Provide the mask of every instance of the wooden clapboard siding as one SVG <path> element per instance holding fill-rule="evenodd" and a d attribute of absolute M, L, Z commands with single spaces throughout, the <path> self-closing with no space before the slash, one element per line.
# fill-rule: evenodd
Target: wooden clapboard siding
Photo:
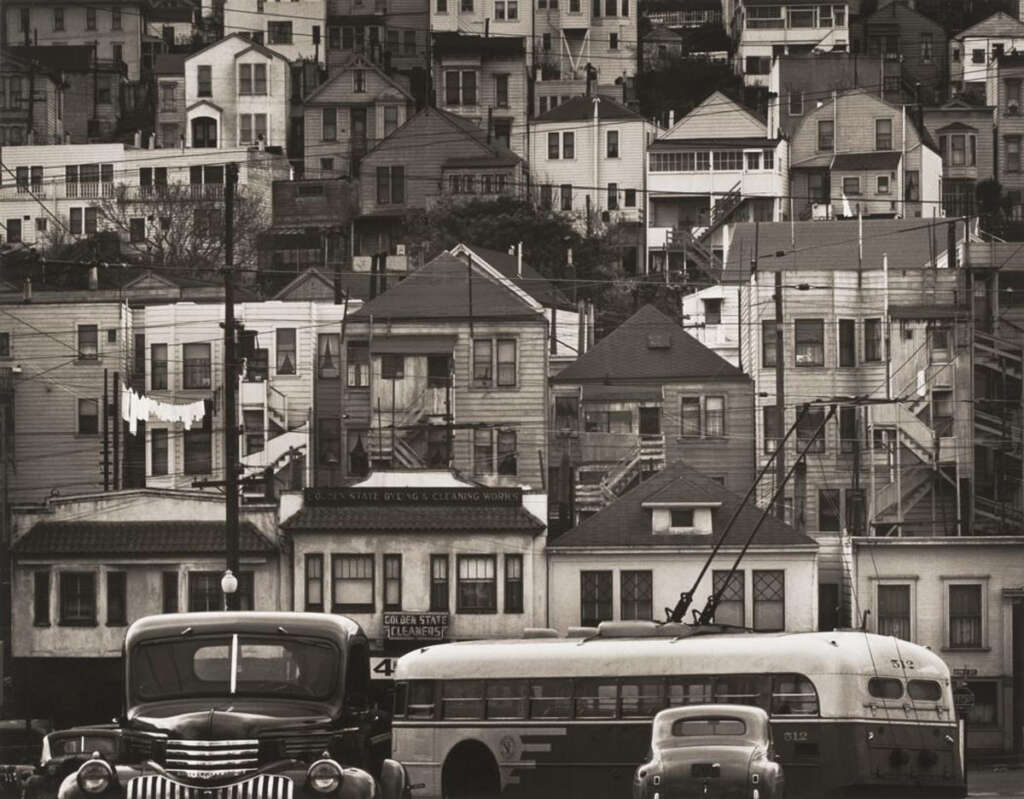
<path fill-rule="evenodd" d="M 132 312 L 115 302 L 69 304 L 7 306 L 0 324 L 0 331 L 10 332 L 11 358 L 7 365 L 20 365 L 22 372 L 15 380 L 13 468 L 9 472 L 11 500 L 15 502 L 41 502 L 54 491 L 66 494 L 102 490 L 102 434 L 78 434 L 78 399 L 97 399 L 102 406 L 104 369 L 128 376 L 128 336 Z M 77 356 L 77 329 L 79 325 L 97 325 L 100 357 L 93 361 L 80 361 Z M 114 330 L 116 340 L 108 343 L 107 330 Z"/>

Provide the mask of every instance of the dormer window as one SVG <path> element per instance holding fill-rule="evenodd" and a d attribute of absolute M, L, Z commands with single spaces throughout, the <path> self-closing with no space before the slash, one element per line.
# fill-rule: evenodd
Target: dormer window
<path fill-rule="evenodd" d="M 658 499 L 642 503 L 642 508 L 651 511 L 652 535 L 695 535 L 710 536 L 713 532 L 713 511 L 721 506 L 720 502 L 707 500 L 691 501 L 668 499 L 664 500 Z"/>
<path fill-rule="evenodd" d="M 647 345 L 648 349 L 671 349 L 671 339 L 669 335 L 665 333 L 653 333 L 647 335 Z"/>

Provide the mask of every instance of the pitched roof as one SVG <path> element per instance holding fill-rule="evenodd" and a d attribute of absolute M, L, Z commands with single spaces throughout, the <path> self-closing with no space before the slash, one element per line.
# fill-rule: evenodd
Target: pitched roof
<path fill-rule="evenodd" d="M 438 57 L 452 55 L 473 54 L 484 53 L 487 58 L 496 58 L 522 55 L 525 51 L 525 37 L 505 35 L 487 37 L 453 31 L 445 31 L 432 34 L 434 55 Z"/>
<path fill-rule="evenodd" d="M 741 498 L 711 478 L 681 462 L 669 465 L 552 542 L 551 548 L 594 548 L 617 547 L 642 548 L 691 546 L 708 548 L 721 540 L 729 520 L 742 502 Z M 722 503 L 712 510 L 712 535 L 656 535 L 652 532 L 651 511 L 642 506 L 648 501 Z M 816 546 L 812 539 L 769 515 L 754 538 L 753 550 L 760 546 Z M 727 546 L 742 546 L 761 517 L 761 510 L 751 502 L 743 507 L 723 543 Z"/>
<path fill-rule="evenodd" d="M 475 268 L 470 282 L 466 264 L 446 251 L 412 273 L 402 281 L 367 303 L 352 315 L 352 319 L 368 319 L 371 314 L 376 320 L 425 319 L 461 319 L 470 317 L 470 285 L 472 289 L 472 316 L 477 319 L 490 318 L 541 318 L 539 314 L 512 292 Z"/>
<path fill-rule="evenodd" d="M 386 533 L 406 532 L 445 533 L 458 531 L 499 533 L 540 532 L 545 526 L 521 505 L 511 506 L 421 505 L 399 505 L 305 506 L 280 526 L 290 533 L 323 531 L 353 533 L 363 532 Z"/>
<path fill-rule="evenodd" d="M 871 151 L 860 153 L 841 153 L 834 156 L 831 169 L 857 171 L 863 170 L 894 169 L 898 167 L 901 157 L 901 153 L 896 151 Z"/>
<path fill-rule="evenodd" d="M 373 71 L 384 81 L 406 98 L 412 100 L 413 98 L 409 91 L 384 72 L 370 60 L 360 55 L 356 55 L 348 61 L 330 77 L 305 98 L 304 103 L 308 104 L 318 102 L 319 95 L 328 91 L 339 80 L 341 75 L 345 74 L 350 70 L 356 68 Z"/>
<path fill-rule="evenodd" d="M 155 554 L 224 554 L 226 543 L 224 522 L 176 521 L 130 521 L 108 522 L 86 521 L 38 522 L 11 546 L 17 555 L 108 555 L 120 557 L 145 556 Z M 275 545 L 260 533 L 254 525 L 243 521 L 239 526 L 240 534 L 239 551 L 245 553 L 267 553 L 276 551 Z"/>
<path fill-rule="evenodd" d="M 222 45 L 226 42 L 233 39 L 240 39 L 246 46 L 242 51 L 255 50 L 270 58 L 276 58 L 288 61 L 283 55 L 265 46 L 254 42 L 241 32 L 235 32 L 213 42 L 197 51 L 187 54 L 186 60 L 190 60 L 211 49 Z"/>
<path fill-rule="evenodd" d="M 724 269 L 723 281 L 730 282 L 748 277 L 756 234 L 758 238 L 759 271 L 800 270 L 856 270 L 858 266 L 858 221 L 853 219 L 842 221 L 798 221 L 794 223 L 761 223 L 755 233 L 755 223 L 740 223 L 735 226 Z M 863 262 L 869 270 L 881 269 L 883 253 L 887 254 L 890 269 L 921 269 L 930 267 L 930 253 L 938 259 L 945 255 L 948 219 L 863 219 Z M 963 223 L 957 223 L 958 242 L 963 236 Z"/>
<path fill-rule="evenodd" d="M 153 5 L 148 10 L 146 16 L 148 21 L 153 22 L 191 22 L 195 19 L 196 8 L 190 5 L 176 6 L 167 6 Z"/>
<path fill-rule="evenodd" d="M 955 34 L 952 38 L 1016 36 L 1024 35 L 1024 24 L 1018 19 L 1002 11 L 1001 10 L 959 33 Z"/>
<path fill-rule="evenodd" d="M 555 306 L 567 309 L 573 308 L 571 301 L 552 283 L 524 260 L 522 264 L 522 277 L 518 273 L 518 257 L 515 255 L 474 245 L 464 245 L 481 259 L 494 268 L 545 307 Z"/>
<path fill-rule="evenodd" d="M 730 379 L 747 379 L 743 372 L 688 334 L 675 322 L 652 305 L 646 305 L 599 342 L 594 347 L 552 378 L 552 382 L 563 383 L 609 379 L 615 381 L 688 379 L 702 377 Z"/>
<path fill-rule="evenodd" d="M 585 95 L 579 95 L 535 118 L 534 123 L 563 122 L 592 120 L 594 115 L 594 97 Z M 643 117 L 615 100 L 607 96 L 599 95 L 598 112 L 600 120 L 638 120 L 643 121 Z"/>
<path fill-rule="evenodd" d="M 720 91 L 716 90 L 712 93 L 668 130 L 659 136 L 659 140 L 669 140 L 714 139 L 722 136 L 723 115 L 728 115 L 730 119 L 730 127 L 735 133 L 727 139 L 730 141 L 734 138 L 747 139 L 752 138 L 759 139 L 767 136 L 767 126 L 765 121 L 757 117 L 754 113 Z"/>
<path fill-rule="evenodd" d="M 407 119 L 406 122 L 388 136 L 381 139 L 369 150 L 368 155 L 379 150 L 386 150 L 399 132 L 417 123 L 428 115 L 433 115 L 444 121 L 460 134 L 480 148 L 479 152 L 493 155 L 502 159 L 511 158 L 517 163 L 522 160 L 509 149 L 494 141 L 487 142 L 487 132 L 474 122 L 436 107 L 427 106 Z M 379 211 L 372 215 L 388 215 L 384 212 Z M 397 213 L 404 214 L 404 210 L 398 209 Z M 408 145 L 398 145 L 404 150 Z M 471 152 L 465 156 L 471 157 Z"/>

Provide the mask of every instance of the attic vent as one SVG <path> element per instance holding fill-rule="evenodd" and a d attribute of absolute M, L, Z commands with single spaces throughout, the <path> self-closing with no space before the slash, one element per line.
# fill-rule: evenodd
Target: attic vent
<path fill-rule="evenodd" d="M 670 349 L 671 345 L 671 338 L 669 334 L 665 333 L 647 334 L 647 345 L 649 349 Z"/>

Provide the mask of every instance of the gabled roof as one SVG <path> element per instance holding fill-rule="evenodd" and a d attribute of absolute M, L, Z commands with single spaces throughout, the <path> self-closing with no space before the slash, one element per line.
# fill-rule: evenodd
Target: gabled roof
<path fill-rule="evenodd" d="M 654 25 L 651 29 L 642 39 L 643 42 L 653 42 L 657 41 L 670 42 L 682 44 L 684 37 L 678 32 L 664 25 Z"/>
<path fill-rule="evenodd" d="M 16 555 L 28 555 L 57 557 L 70 555 L 132 557 L 143 557 L 154 554 L 179 554 L 222 555 L 226 548 L 225 522 L 179 521 L 127 521 L 109 522 L 87 521 L 38 522 L 11 546 Z M 276 550 L 275 545 L 258 531 L 249 521 L 239 524 L 239 551 L 243 553 L 270 553 Z"/>
<path fill-rule="evenodd" d="M 233 57 L 235 59 L 239 58 L 250 52 L 257 52 L 266 57 L 271 58 L 275 57 L 285 61 L 287 63 L 291 63 L 282 55 L 264 46 L 257 43 L 251 43 L 250 46 L 235 53 Z"/>
<path fill-rule="evenodd" d="M 498 271 L 544 307 L 557 307 L 567 309 L 573 309 L 571 301 L 553 284 L 523 259 L 521 278 L 518 272 L 518 256 L 513 254 L 481 247 L 477 245 L 468 244 L 464 246 L 489 265 Z"/>
<path fill-rule="evenodd" d="M 369 70 L 374 72 L 384 81 L 409 100 L 413 100 L 412 95 L 403 87 L 379 68 L 376 64 L 361 55 L 355 55 L 327 80 L 305 98 L 304 103 L 309 104 L 318 102 L 319 95 L 323 94 L 339 80 L 340 76 L 344 75 L 354 69 Z"/>
<path fill-rule="evenodd" d="M 496 142 L 487 142 L 487 132 L 474 122 L 439 108 L 427 106 L 406 120 L 406 122 L 386 137 L 378 141 L 376 145 L 369 150 L 367 154 L 373 153 L 380 149 L 387 149 L 398 133 L 416 124 L 427 116 L 432 115 L 445 122 L 455 131 L 464 136 L 467 143 L 471 142 L 479 148 L 478 153 L 489 154 L 503 158 L 514 158 L 516 163 L 523 161 L 509 149 Z M 472 152 L 468 152 L 465 157 L 471 157 Z M 398 145 L 404 149 L 409 145 Z"/>
<path fill-rule="evenodd" d="M 595 96 L 579 95 L 533 119 L 535 124 L 593 120 Z M 644 121 L 643 117 L 610 97 L 601 95 L 597 97 L 599 119 L 603 121 L 613 120 Z"/>
<path fill-rule="evenodd" d="M 729 247 L 723 280 L 730 282 L 749 276 L 750 262 L 754 252 L 755 235 L 758 237 L 759 271 L 800 270 L 856 270 L 858 266 L 858 221 L 854 219 L 843 221 L 798 221 L 794 223 L 760 223 L 756 232 L 754 223 L 740 223 L 735 226 L 732 240 Z M 946 255 L 948 219 L 927 220 L 914 218 L 910 219 L 863 219 L 863 263 L 866 270 L 881 270 L 883 253 L 888 255 L 890 269 L 930 269 L 930 252 L 939 260 Z M 963 223 L 957 223 L 958 242 L 964 237 Z M 790 237 L 795 241 L 795 252 Z"/>
<path fill-rule="evenodd" d="M 767 124 L 749 110 L 717 89 L 667 131 L 658 137 L 658 140 L 702 139 L 723 139 L 723 121 L 728 117 L 730 124 L 730 137 L 762 139 L 767 136 Z"/>
<path fill-rule="evenodd" d="M 241 52 L 244 52 L 250 49 L 254 49 L 269 57 L 273 57 L 283 60 L 287 63 L 288 59 L 276 52 L 262 45 L 253 42 L 241 32 L 237 32 L 228 35 L 186 56 L 186 61 L 191 60 L 204 53 L 216 47 L 222 46 L 227 42 L 234 39 L 239 39 L 247 45 Z"/>
<path fill-rule="evenodd" d="M 542 316 L 512 291 L 484 274 L 481 267 L 474 267 L 470 278 L 466 263 L 445 251 L 365 305 L 352 315 L 353 320 L 369 319 L 371 314 L 375 320 L 470 319 L 470 285 L 472 289 L 472 318 L 479 320 L 490 318 L 533 318 L 541 320 Z"/>
<path fill-rule="evenodd" d="M 198 107 L 205 105 L 211 107 L 219 112 L 223 113 L 223 108 L 219 105 L 215 103 L 209 98 L 202 98 L 186 107 L 186 111 L 190 111 Z"/>
<path fill-rule="evenodd" d="M 552 542 L 550 548 L 619 548 L 694 547 L 709 548 L 722 539 L 729 520 L 742 502 L 741 498 L 711 478 L 681 462 L 669 465 Z M 642 505 L 648 501 L 655 501 L 660 502 L 722 503 L 712 509 L 712 534 L 655 535 L 652 531 L 651 511 Z M 755 551 L 760 546 L 815 547 L 815 541 L 769 515 L 755 536 L 751 549 Z M 742 507 L 724 542 L 724 546 L 742 546 L 761 517 L 761 510 L 751 502 Z"/>
<path fill-rule="evenodd" d="M 594 347 L 551 379 L 556 383 L 572 383 L 594 381 L 626 382 L 632 380 L 657 381 L 687 380 L 698 378 L 747 379 L 742 371 L 699 342 L 679 325 L 652 305 L 646 305 L 599 342 Z"/>
<path fill-rule="evenodd" d="M 965 132 L 977 132 L 977 128 L 958 121 L 957 121 L 936 129 L 936 133 Z"/>
<path fill-rule="evenodd" d="M 310 267 L 299 274 L 273 296 L 273 300 L 289 300 L 299 288 L 308 288 L 310 283 L 316 284 L 321 291 L 326 288 L 333 294 L 333 280 L 324 275 L 317 267 Z"/>
<path fill-rule="evenodd" d="M 892 170 L 897 168 L 901 159 L 901 153 L 896 151 L 871 151 L 859 153 L 841 153 L 835 155 L 830 169 L 839 170 L 857 171 L 866 170 Z"/>
<path fill-rule="evenodd" d="M 994 14 L 959 33 L 954 34 L 953 38 L 959 39 L 969 37 L 977 37 L 982 38 L 993 37 L 1024 36 L 1024 24 L 1018 19 L 1002 11 L 998 11 Z"/>

